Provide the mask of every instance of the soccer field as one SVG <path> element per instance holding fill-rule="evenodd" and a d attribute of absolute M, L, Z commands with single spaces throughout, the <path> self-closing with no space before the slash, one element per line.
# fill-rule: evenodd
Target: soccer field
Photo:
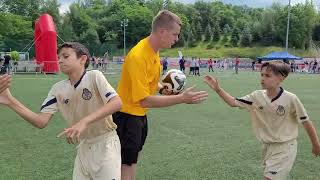
<path fill-rule="evenodd" d="M 199 77 L 187 76 L 187 86 L 195 85 L 200 90 L 208 90 L 210 98 L 202 105 L 180 105 L 167 108 L 150 110 L 148 114 L 149 132 L 139 165 L 137 175 L 137 180 L 206 180 L 257 180 L 262 179 L 261 162 L 261 146 L 252 132 L 249 112 L 235 108 L 230 108 L 218 98 L 216 94 L 203 83 L 203 76 Z M 0 112 L 0 180 L 39 180 L 56 179 L 67 180 L 72 179 L 73 162 L 76 154 L 75 146 L 67 144 L 64 140 L 56 138 L 57 134 L 66 127 L 66 123 L 57 112 L 46 129 L 37 129 L 28 124 L 9 109 L 1 107 Z M 11 92 L 28 107 L 37 112 L 40 108 L 42 102 L 53 84 L 66 77 L 61 75 L 14 75 Z M 320 79 L 319 75 L 290 74 L 283 87 L 297 95 L 305 106 L 319 133 L 320 131 L 320 120 L 319 99 Z M 320 180 L 320 158 L 314 158 L 311 152 L 311 144 L 302 126 L 298 140 L 298 152 L 296 161 L 291 173 L 291 179 L 298 180 Z M 235 96 L 242 96 L 260 88 L 260 74 L 256 72 L 240 72 L 237 76 L 230 71 L 218 72 L 211 73 L 219 78 L 221 86 Z M 111 84 L 116 87 L 119 76 L 111 75 L 108 79 Z"/>

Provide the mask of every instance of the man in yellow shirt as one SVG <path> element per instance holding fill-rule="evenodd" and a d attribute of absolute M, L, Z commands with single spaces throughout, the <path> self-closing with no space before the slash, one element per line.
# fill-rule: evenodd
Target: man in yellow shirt
<path fill-rule="evenodd" d="M 152 31 L 149 37 L 142 40 L 134 47 L 130 51 L 126 57 L 123 66 L 120 80 L 117 91 L 122 100 L 123 104 L 121 111 L 114 114 L 114 121 L 118 126 L 117 131 L 121 144 L 121 153 L 122 159 L 121 180 L 134 180 L 138 155 L 142 148 L 146 139 L 148 129 L 146 113 L 149 108 L 155 108 L 166 107 L 182 103 L 195 104 L 200 103 L 206 99 L 208 95 L 205 91 L 194 92 L 192 88 L 188 88 L 183 94 L 167 96 L 159 96 L 155 95 L 158 90 L 158 83 L 160 78 L 161 68 L 159 53 L 159 50 L 163 48 L 169 48 L 178 41 L 178 37 L 180 33 L 181 20 L 178 16 L 171 12 L 166 10 L 162 10 L 154 18 L 152 24 Z"/>

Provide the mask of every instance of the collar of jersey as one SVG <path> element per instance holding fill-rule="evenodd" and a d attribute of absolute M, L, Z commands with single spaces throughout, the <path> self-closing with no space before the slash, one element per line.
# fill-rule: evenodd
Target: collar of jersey
<path fill-rule="evenodd" d="M 82 75 L 78 82 L 74 84 L 74 88 L 77 88 L 80 83 L 81 82 L 83 78 L 86 73 L 86 70 L 85 70 Z"/>
<path fill-rule="evenodd" d="M 284 91 L 282 87 L 280 87 L 280 90 L 277 96 L 272 99 L 271 102 L 272 102 L 280 98 L 280 97 Z"/>

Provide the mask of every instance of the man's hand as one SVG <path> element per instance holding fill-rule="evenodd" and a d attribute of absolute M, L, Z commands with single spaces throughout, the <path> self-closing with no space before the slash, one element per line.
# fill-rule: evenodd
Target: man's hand
<path fill-rule="evenodd" d="M 188 88 L 181 94 L 183 98 L 183 102 L 189 104 L 199 104 L 206 100 L 208 96 L 208 93 L 205 91 L 192 91 L 194 90 L 194 86 L 189 88 Z"/>

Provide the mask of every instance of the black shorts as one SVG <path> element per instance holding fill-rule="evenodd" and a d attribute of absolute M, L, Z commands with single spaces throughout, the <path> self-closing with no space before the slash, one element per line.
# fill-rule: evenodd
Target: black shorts
<path fill-rule="evenodd" d="M 138 159 L 138 154 L 142 149 L 146 139 L 148 131 L 147 117 L 145 116 L 137 116 L 121 112 L 117 112 L 113 114 L 113 120 L 117 125 L 117 133 L 120 139 L 121 146 L 121 150 L 122 164 L 130 165 L 132 164 L 136 164 Z"/>

